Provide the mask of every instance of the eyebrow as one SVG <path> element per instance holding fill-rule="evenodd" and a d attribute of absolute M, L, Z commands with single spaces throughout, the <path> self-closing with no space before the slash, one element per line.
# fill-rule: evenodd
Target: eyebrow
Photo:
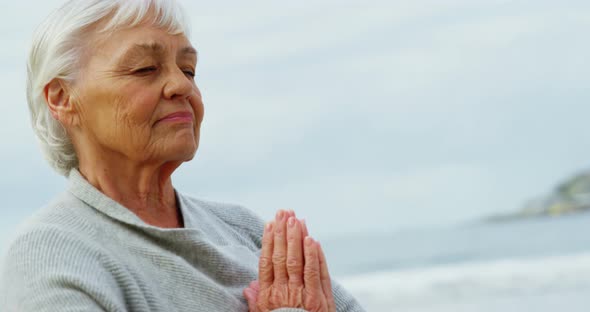
<path fill-rule="evenodd" d="M 156 55 L 162 55 L 165 49 L 164 46 L 156 42 L 150 43 L 141 43 L 135 44 L 124 53 L 124 55 L 118 59 L 122 62 L 133 59 L 145 53 L 150 53 Z M 184 46 L 178 53 L 179 56 L 190 55 L 194 55 L 196 59 L 198 54 L 197 50 L 191 46 Z"/>
<path fill-rule="evenodd" d="M 191 46 L 187 46 L 183 48 L 179 51 L 179 54 L 192 54 L 196 56 L 198 55 L 198 53 L 196 49 Z"/>

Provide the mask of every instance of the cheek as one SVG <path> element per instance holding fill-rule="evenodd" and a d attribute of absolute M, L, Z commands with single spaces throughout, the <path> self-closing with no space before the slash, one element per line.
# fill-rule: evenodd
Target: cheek
<path fill-rule="evenodd" d="M 199 93 L 198 88 L 195 96 L 194 94 L 191 98 L 190 103 L 195 114 L 195 117 L 198 122 L 198 125 L 200 125 L 203 119 L 204 115 L 204 104 L 203 104 L 200 92 Z"/>
<path fill-rule="evenodd" d="M 154 112 L 158 103 L 159 98 L 145 89 L 133 93 L 133 90 L 129 90 L 128 94 L 133 94 L 133 96 L 121 96 L 116 100 L 119 112 L 117 118 L 125 124 L 131 127 L 137 127 L 139 130 L 147 127 L 151 128 L 151 125 Z"/>

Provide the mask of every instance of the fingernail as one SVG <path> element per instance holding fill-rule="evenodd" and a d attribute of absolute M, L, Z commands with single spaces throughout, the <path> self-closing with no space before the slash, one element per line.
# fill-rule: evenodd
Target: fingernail
<path fill-rule="evenodd" d="M 268 232 L 272 231 L 272 227 L 273 223 L 272 222 L 268 222 L 266 225 L 265 230 Z"/>
<path fill-rule="evenodd" d="M 304 241 L 305 245 L 307 246 L 311 246 L 313 242 L 313 239 L 311 237 L 307 236 Z"/>
<path fill-rule="evenodd" d="M 288 223 L 289 227 L 293 227 L 295 223 L 295 219 L 294 217 L 290 217 L 288 220 Z"/>
<path fill-rule="evenodd" d="M 282 220 L 283 216 L 284 216 L 284 212 L 283 210 L 279 210 L 276 215 L 276 220 L 278 221 Z"/>
<path fill-rule="evenodd" d="M 251 289 L 250 288 L 246 288 L 244 291 L 246 296 L 250 298 L 252 298 L 252 296 L 253 294 Z"/>

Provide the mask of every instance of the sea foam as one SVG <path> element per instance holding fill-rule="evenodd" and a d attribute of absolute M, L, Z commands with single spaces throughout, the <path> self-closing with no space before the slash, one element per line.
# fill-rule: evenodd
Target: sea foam
<path fill-rule="evenodd" d="M 400 271 L 379 272 L 340 278 L 340 283 L 352 293 L 370 311 L 397 311 L 401 309 L 421 311 L 420 307 L 432 307 L 432 311 L 449 304 L 487 302 L 501 298 L 530 297 L 540 297 L 549 295 L 575 293 L 580 294 L 585 293 L 590 294 L 590 253 L 577 254 L 537 258 L 510 259 L 486 262 L 468 263 Z"/>

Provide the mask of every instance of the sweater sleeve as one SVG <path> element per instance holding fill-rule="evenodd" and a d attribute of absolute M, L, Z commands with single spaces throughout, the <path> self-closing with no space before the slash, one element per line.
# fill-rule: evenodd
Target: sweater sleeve
<path fill-rule="evenodd" d="M 33 312 L 68 311 L 97 311 L 121 312 L 126 310 L 124 300 L 115 281 L 101 263 L 99 253 L 72 233 L 68 233 L 55 228 L 46 227 L 32 230 L 17 237 L 9 247 L 5 255 L 2 275 L 0 277 L 0 303 L 4 311 Z"/>

